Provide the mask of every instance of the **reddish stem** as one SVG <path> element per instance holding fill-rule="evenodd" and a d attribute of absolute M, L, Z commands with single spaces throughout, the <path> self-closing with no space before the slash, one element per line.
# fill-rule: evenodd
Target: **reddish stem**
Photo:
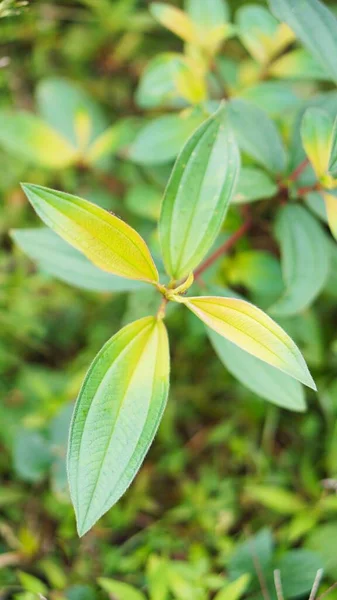
<path fill-rule="evenodd" d="M 292 173 L 289 177 L 289 181 L 296 181 L 301 175 L 307 167 L 309 164 L 309 160 L 307 157 Z"/>
<path fill-rule="evenodd" d="M 317 191 L 321 188 L 316 184 L 312 186 L 308 186 L 300 188 L 297 189 L 297 193 L 299 196 L 303 196 L 310 192 L 315 191 Z"/>
<path fill-rule="evenodd" d="M 198 267 L 194 273 L 194 277 L 197 279 L 202 274 L 219 258 L 231 249 L 236 243 L 240 239 L 241 239 L 250 228 L 253 223 L 249 217 L 236 232 L 228 239 L 208 258 Z"/>

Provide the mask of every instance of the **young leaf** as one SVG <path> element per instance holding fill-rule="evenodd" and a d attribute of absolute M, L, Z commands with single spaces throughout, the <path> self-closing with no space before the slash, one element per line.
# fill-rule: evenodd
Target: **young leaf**
<path fill-rule="evenodd" d="M 305 113 L 302 121 L 301 132 L 303 145 L 317 176 L 319 179 L 325 176 L 329 167 L 333 121 L 328 113 L 318 108 L 309 108 Z"/>
<path fill-rule="evenodd" d="M 161 24 L 186 42 L 192 43 L 196 41 L 197 37 L 195 26 L 187 14 L 181 10 L 168 4 L 160 2 L 155 2 L 150 5 L 150 11 L 154 18 Z"/>
<path fill-rule="evenodd" d="M 79 535 L 86 533 L 101 516 L 115 504 L 133 480 L 151 444 L 161 419 L 167 399 L 169 380 L 169 356 L 167 335 L 164 324 L 153 317 L 146 317 L 128 325 L 116 334 L 101 350 L 90 367 L 78 398 L 71 427 L 68 455 L 68 472 L 72 502 L 76 512 Z"/>
<path fill-rule="evenodd" d="M 270 7 L 276 17 L 289 25 L 289 26 L 327 72 L 329 72 L 332 79 L 337 83 L 337 64 L 336 60 L 337 52 L 337 20 L 333 13 L 319 0 L 307 0 L 303 1 L 295 0 L 269 0 Z"/>
<path fill-rule="evenodd" d="M 73 286 L 88 290 L 107 292 L 127 292 L 144 288 L 148 289 L 146 285 L 140 282 L 115 276 L 98 268 L 80 252 L 71 246 L 50 229 L 45 227 L 13 230 L 11 236 L 17 244 L 29 258 L 35 262 L 41 270 Z"/>
<path fill-rule="evenodd" d="M 103 209 L 85 200 L 75 196 L 33 184 L 24 184 L 23 188 L 29 200 L 37 213 L 47 226 L 52 229 L 69 243 L 79 250 L 92 262 L 97 266 L 116 275 L 132 279 L 153 282 L 158 282 L 158 273 L 147 246 L 137 232 L 121 220 Z"/>
<path fill-rule="evenodd" d="M 286 409 L 301 412 L 305 411 L 306 406 L 303 388 L 300 383 L 278 370 L 243 350 L 207 327 L 207 331 L 214 349 L 219 358 L 229 372 L 243 385 L 254 393 L 266 400 Z"/>
<path fill-rule="evenodd" d="M 285 149 L 278 131 L 274 123 L 263 110 L 244 100 L 236 99 L 229 102 L 229 116 L 241 150 L 249 155 L 268 170 L 277 174 L 285 171 L 287 160 Z"/>
<path fill-rule="evenodd" d="M 266 8 L 254 4 L 250 4 L 239 9 L 237 13 L 237 23 L 239 36 L 243 44 L 256 61 L 263 64 L 267 63 L 275 54 L 279 52 L 294 40 L 294 33 L 287 27 L 279 24 Z"/>
<path fill-rule="evenodd" d="M 12 153 L 19 159 L 41 166 L 51 168 L 63 168 L 76 161 L 77 155 L 77 151 L 68 140 L 57 133 L 35 115 L 27 112 L 11 113 L 3 111 L 1 115 L 0 144 L 7 150 Z"/>
<path fill-rule="evenodd" d="M 262 311 L 248 302 L 238 299 L 209 296 L 207 297 L 189 297 L 184 299 L 185 305 L 209 327 L 247 352 L 286 373 L 311 388 L 316 389 L 315 384 L 310 374 L 304 359 L 296 345 L 280 326 Z"/>
<path fill-rule="evenodd" d="M 240 165 L 239 153 L 229 125 L 226 108 L 221 108 L 198 129 L 187 142 L 177 160 L 165 192 L 159 224 L 160 240 L 166 270 L 173 278 L 178 280 L 188 275 L 200 262 L 212 245 L 221 227 L 235 187 Z"/>
<path fill-rule="evenodd" d="M 129 159 L 137 163 L 142 164 L 156 165 L 168 162 L 175 159 L 186 141 L 195 129 L 204 121 L 205 117 L 201 112 L 197 111 L 185 113 L 185 111 L 180 114 L 171 114 L 158 117 L 146 125 L 141 130 L 134 141 L 129 148 L 127 155 Z"/>
<path fill-rule="evenodd" d="M 281 246 L 283 276 L 285 284 L 285 291 L 283 295 L 270 310 L 273 314 L 279 316 L 289 316 L 299 313 L 312 304 L 324 287 L 329 275 L 330 265 L 330 252 L 326 235 L 320 223 L 304 208 L 298 205 L 288 205 L 281 208 L 276 218 L 275 234 Z"/>

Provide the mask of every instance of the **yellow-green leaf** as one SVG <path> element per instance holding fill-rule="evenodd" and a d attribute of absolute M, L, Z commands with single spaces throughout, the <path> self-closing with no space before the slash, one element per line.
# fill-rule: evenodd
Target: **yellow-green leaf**
<path fill-rule="evenodd" d="M 243 44 L 255 60 L 262 64 L 266 64 L 275 54 L 279 53 L 289 44 L 294 40 L 294 35 L 288 26 L 282 24 L 280 25 L 267 9 L 261 6 L 251 4 L 240 8 L 236 16 L 239 36 Z"/>
<path fill-rule="evenodd" d="M 145 595 L 133 587 L 123 582 L 115 580 L 108 578 L 101 578 L 97 580 L 100 586 L 100 587 L 114 598 L 114 600 L 146 600 Z"/>
<path fill-rule="evenodd" d="M 13 113 L 5 112 L 1 112 L 0 145 L 18 158 L 37 165 L 50 168 L 64 168 L 77 160 L 77 150 L 62 136 L 33 114 L 26 112 Z"/>
<path fill-rule="evenodd" d="M 321 109 L 317 108 L 310 108 L 305 113 L 302 121 L 301 132 L 303 144 L 305 150 L 318 178 L 323 178 L 328 172 L 331 147 L 332 132 L 333 126 L 333 121 L 329 114 Z"/>
<path fill-rule="evenodd" d="M 198 38 L 198 44 L 207 50 L 210 55 L 214 54 L 218 49 L 221 43 L 233 34 L 235 30 L 233 26 L 229 23 L 229 8 L 226 0 L 221 0 L 195 0 L 188 0 L 185 4 L 187 13 L 195 26 Z"/>
<path fill-rule="evenodd" d="M 107 154 L 115 154 L 130 143 L 132 142 L 137 133 L 139 126 L 138 121 L 133 118 L 126 118 L 119 121 L 110 127 L 106 129 L 103 133 L 98 136 L 87 150 L 85 157 L 90 164 L 94 164 Z"/>
<path fill-rule="evenodd" d="M 333 177 L 337 177 L 337 118 L 336 116 L 333 126 L 331 137 L 331 142 L 329 162 L 329 167 L 328 165 L 329 172 Z"/>
<path fill-rule="evenodd" d="M 306 505 L 300 497 L 294 493 L 281 487 L 269 485 L 263 485 L 259 484 L 257 485 L 252 485 L 247 487 L 246 492 L 248 498 L 277 513 L 285 515 L 290 515 L 306 510 Z"/>
<path fill-rule="evenodd" d="M 165 3 L 158 2 L 150 4 L 150 12 L 157 21 L 176 35 L 185 41 L 191 43 L 196 42 L 197 38 L 197 33 L 194 24 L 186 13 L 175 7 Z"/>
<path fill-rule="evenodd" d="M 280 326 L 262 311 L 250 303 L 240 299 L 211 296 L 207 297 L 199 297 L 185 298 L 184 302 L 188 308 L 198 316 L 206 325 L 244 350 L 288 374 L 309 387 L 316 389 L 315 385 L 304 359 L 296 345 Z"/>
<path fill-rule="evenodd" d="M 273 61 L 268 69 L 269 74 L 275 77 L 280 78 L 300 80 L 321 80 L 325 81 L 330 79 L 329 74 L 324 69 L 319 62 L 316 61 L 309 52 L 302 48 L 296 48 L 296 49 L 283 55 L 275 61 Z"/>
<path fill-rule="evenodd" d="M 92 363 L 84 382 L 78 398 L 71 427 L 68 454 L 68 474 L 72 501 L 76 512 L 78 531 L 80 535 L 86 533 L 101 516 L 121 497 L 136 475 L 151 444 L 161 419 L 167 400 L 169 381 L 169 355 L 167 333 L 163 322 L 153 317 L 145 317 L 125 327 L 107 342 Z"/>
<path fill-rule="evenodd" d="M 79 250 L 97 266 L 116 275 L 132 279 L 153 282 L 158 282 L 158 273 L 148 248 L 144 241 L 135 230 L 118 218 L 101 208 L 79 197 L 36 185 L 24 184 L 23 188 L 29 200 L 37 213 L 47 226 L 51 228 L 69 243 Z"/>
<path fill-rule="evenodd" d="M 238 600 L 242 598 L 247 589 L 251 579 L 251 575 L 247 573 L 242 575 L 237 579 L 227 584 L 224 589 L 219 592 L 215 597 L 214 600 Z"/>

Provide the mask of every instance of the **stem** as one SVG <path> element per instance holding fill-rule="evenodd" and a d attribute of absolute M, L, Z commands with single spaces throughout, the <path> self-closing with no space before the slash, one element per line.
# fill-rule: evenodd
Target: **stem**
<path fill-rule="evenodd" d="M 301 196 L 303 196 L 310 192 L 314 191 L 318 191 L 320 188 L 321 187 L 316 184 L 312 186 L 308 186 L 300 188 L 297 189 L 297 193 Z"/>
<path fill-rule="evenodd" d="M 236 243 L 240 239 L 241 239 L 250 228 L 253 223 L 249 217 L 238 230 L 228 239 L 196 269 L 194 273 L 194 277 L 197 278 L 202 274 L 219 258 L 231 249 Z"/>
<path fill-rule="evenodd" d="M 316 598 L 319 586 L 320 585 L 323 574 L 323 569 L 319 569 L 316 576 L 312 590 L 310 595 L 309 600 L 315 600 Z"/>
<path fill-rule="evenodd" d="M 277 600 L 284 600 L 283 589 L 282 590 L 281 574 L 280 570 L 275 570 L 274 573 L 274 579 L 275 587 L 277 595 Z"/>
<path fill-rule="evenodd" d="M 309 164 L 309 160 L 307 157 L 292 173 L 289 177 L 288 180 L 293 182 L 297 180 L 301 175 L 307 167 Z"/>
<path fill-rule="evenodd" d="M 166 307 L 168 303 L 167 297 L 166 299 L 165 296 L 162 300 L 157 312 L 157 319 L 160 320 L 164 319 L 166 312 Z"/>

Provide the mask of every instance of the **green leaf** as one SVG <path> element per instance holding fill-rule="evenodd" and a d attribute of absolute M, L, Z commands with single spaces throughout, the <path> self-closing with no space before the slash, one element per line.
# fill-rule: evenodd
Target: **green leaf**
<path fill-rule="evenodd" d="M 270 7 L 276 17 L 289 25 L 296 35 L 308 49 L 327 72 L 329 72 L 332 79 L 337 83 L 337 64 L 336 60 L 337 52 L 337 20 L 334 14 L 323 3 L 318 0 L 269 0 Z"/>
<path fill-rule="evenodd" d="M 206 297 L 188 297 L 182 299 L 186 306 L 209 327 L 247 352 L 282 371 L 315 390 L 316 386 L 310 374 L 304 359 L 296 345 L 280 326 L 262 311 L 253 305 L 243 300 L 235 298 L 225 298 L 213 296 Z"/>
<path fill-rule="evenodd" d="M 164 196 L 159 224 L 160 240 L 166 270 L 173 278 L 178 280 L 186 276 L 197 266 L 213 244 L 222 226 L 235 186 L 240 166 L 240 156 L 228 120 L 226 108 L 221 108 L 196 131 L 184 147 L 176 162 Z"/>
<path fill-rule="evenodd" d="M 22 571 L 18 571 L 17 575 L 20 583 L 24 590 L 31 592 L 35 595 L 40 595 L 48 593 L 47 586 L 41 580 L 30 574 Z"/>
<path fill-rule="evenodd" d="M 99 578 L 98 582 L 101 588 L 109 594 L 113 595 L 114 600 L 146 600 L 145 595 L 131 586 L 123 582 L 118 581 L 108 578 Z"/>
<path fill-rule="evenodd" d="M 41 166 L 54 169 L 59 169 L 68 166 L 76 161 L 78 156 L 77 150 L 64 138 L 33 114 L 26 112 L 11 113 L 6 111 L 1 111 L 0 143 L 4 148 L 18 159 Z"/>
<path fill-rule="evenodd" d="M 167 333 L 164 324 L 151 316 L 128 325 L 108 341 L 92 363 L 83 385 L 76 405 L 71 428 L 68 456 L 68 472 L 72 501 L 76 512 L 78 531 L 80 535 L 86 533 L 101 516 L 115 504 L 128 487 L 138 471 L 151 444 L 161 419 L 167 399 L 169 380 L 169 359 Z"/>
<path fill-rule="evenodd" d="M 271 485 L 258 484 L 254 484 L 249 486 L 245 489 L 245 493 L 250 499 L 275 512 L 282 515 L 290 515 L 305 511 L 308 508 L 301 498 L 294 493 L 284 488 Z"/>
<path fill-rule="evenodd" d="M 147 563 L 146 577 L 148 586 L 148 594 L 150 600 L 167 600 L 169 595 L 168 580 L 169 571 L 170 565 L 169 561 L 165 558 L 152 554 Z"/>
<path fill-rule="evenodd" d="M 318 554 L 304 549 L 297 549 L 288 552 L 282 557 L 278 565 L 281 575 L 283 591 L 286 598 L 298 598 L 310 593 L 314 583 L 317 573 L 322 567 L 322 561 Z"/>
<path fill-rule="evenodd" d="M 97 600 L 96 591 L 92 587 L 85 585 L 74 585 L 66 589 L 66 600 Z"/>
<path fill-rule="evenodd" d="M 236 253 L 233 257 L 228 258 L 224 266 L 227 280 L 231 285 L 238 286 L 242 285 L 255 294 L 263 295 L 268 303 L 276 301 L 283 290 L 283 285 L 281 267 L 277 258 L 271 253 L 260 250 L 244 250 Z"/>
<path fill-rule="evenodd" d="M 208 0 L 206 4 L 203 0 L 185 0 L 185 9 L 190 18 L 199 30 L 211 32 L 216 27 L 229 21 L 230 15 L 227 0 Z"/>
<path fill-rule="evenodd" d="M 199 111 L 185 112 L 179 114 L 173 114 L 161 116 L 144 126 L 128 150 L 128 158 L 136 163 L 153 165 L 165 163 L 174 160 L 189 137 L 193 132 L 204 120 L 203 114 Z"/>
<path fill-rule="evenodd" d="M 288 205 L 281 208 L 277 216 L 275 227 L 275 235 L 281 247 L 282 259 L 281 263 L 285 287 L 285 291 L 280 299 L 272 306 L 271 311 L 274 315 L 283 316 L 290 316 L 300 313 L 312 304 L 324 287 L 329 275 L 330 265 L 330 250 L 325 233 L 320 223 L 304 208 L 298 205 Z"/>
<path fill-rule="evenodd" d="M 255 105 L 273 117 L 283 115 L 285 111 L 292 111 L 298 108 L 301 104 L 301 99 L 295 92 L 292 86 L 287 83 L 278 81 L 264 81 L 246 88 L 240 92 L 240 97 Z"/>
<path fill-rule="evenodd" d="M 19 430 L 16 435 L 13 451 L 14 467 L 19 477 L 26 481 L 33 482 L 41 481 L 46 475 L 49 469 L 52 459 L 51 452 L 47 441 L 38 431 Z"/>
<path fill-rule="evenodd" d="M 284 172 L 287 162 L 287 156 L 280 136 L 274 123 L 263 110 L 244 100 L 236 99 L 229 102 L 228 106 L 231 123 L 236 134 L 237 140 L 241 150 L 247 154 L 269 171 L 276 174 Z"/>
<path fill-rule="evenodd" d="M 107 292 L 126 292 L 140 289 L 145 285 L 139 282 L 112 275 L 96 267 L 80 252 L 71 246 L 50 229 L 46 228 L 30 228 L 32 229 L 12 230 L 11 235 L 16 243 L 41 270 L 71 285 L 87 290 Z"/>
<path fill-rule="evenodd" d="M 279 25 L 277 21 L 266 8 L 254 4 L 250 4 L 239 9 L 236 14 L 236 19 L 238 30 L 238 34 L 243 44 L 254 59 L 258 62 L 264 64 L 268 62 L 274 55 L 281 52 L 287 45 L 293 41 L 293 34 L 289 29 Z"/>
<path fill-rule="evenodd" d="M 143 183 L 130 187 L 125 198 L 125 203 L 128 209 L 133 213 L 149 220 L 157 222 L 160 214 L 162 195 L 158 188 L 152 185 Z"/>
<path fill-rule="evenodd" d="M 276 184 L 267 173 L 258 168 L 252 167 L 242 167 L 241 169 L 235 194 L 233 198 L 232 202 L 236 204 L 243 204 L 257 201 L 263 199 L 271 198 L 276 195 L 278 188 Z"/>
<path fill-rule="evenodd" d="M 337 177 L 337 116 L 334 121 L 333 127 L 331 135 L 330 150 L 330 154 L 328 168 L 329 172 L 332 176 Z"/>
<path fill-rule="evenodd" d="M 79 250 L 97 266 L 116 275 L 137 280 L 152 282 L 158 281 L 158 273 L 147 246 L 137 232 L 121 220 L 103 209 L 85 200 L 75 196 L 33 184 L 24 184 L 23 188 L 29 200 L 37 213 L 44 222 L 48 226 L 69 243 Z"/>
<path fill-rule="evenodd" d="M 243 385 L 254 393 L 266 400 L 271 402 L 278 406 L 291 410 L 302 412 L 306 409 L 305 397 L 302 386 L 296 381 L 290 377 L 259 359 L 249 354 L 220 335 L 213 331 L 207 328 L 207 332 L 217 355 L 228 371 Z"/>
<path fill-rule="evenodd" d="M 323 195 L 328 223 L 332 234 L 337 241 L 337 195 L 336 191 L 329 191 L 331 192 L 323 191 Z"/>
<path fill-rule="evenodd" d="M 252 578 L 252 584 L 259 582 L 256 573 L 256 560 L 258 561 L 260 570 L 265 576 L 270 572 L 273 553 L 273 541 L 270 529 L 265 528 L 258 532 L 255 536 L 250 538 L 237 546 L 234 553 L 229 562 L 228 566 L 231 579 L 235 580 L 245 574 L 251 574 Z"/>
<path fill-rule="evenodd" d="M 333 125 L 333 120 L 328 113 L 319 108 L 309 108 L 305 113 L 302 121 L 301 132 L 303 146 L 318 178 L 319 179 L 324 178 L 328 172 L 331 149 L 331 144 Z"/>
<path fill-rule="evenodd" d="M 306 545 L 309 549 L 315 552 L 322 560 L 324 569 L 331 578 L 335 580 L 337 576 L 337 555 L 335 551 L 337 534 L 337 520 L 332 520 L 327 523 L 317 527 L 309 534 Z"/>

